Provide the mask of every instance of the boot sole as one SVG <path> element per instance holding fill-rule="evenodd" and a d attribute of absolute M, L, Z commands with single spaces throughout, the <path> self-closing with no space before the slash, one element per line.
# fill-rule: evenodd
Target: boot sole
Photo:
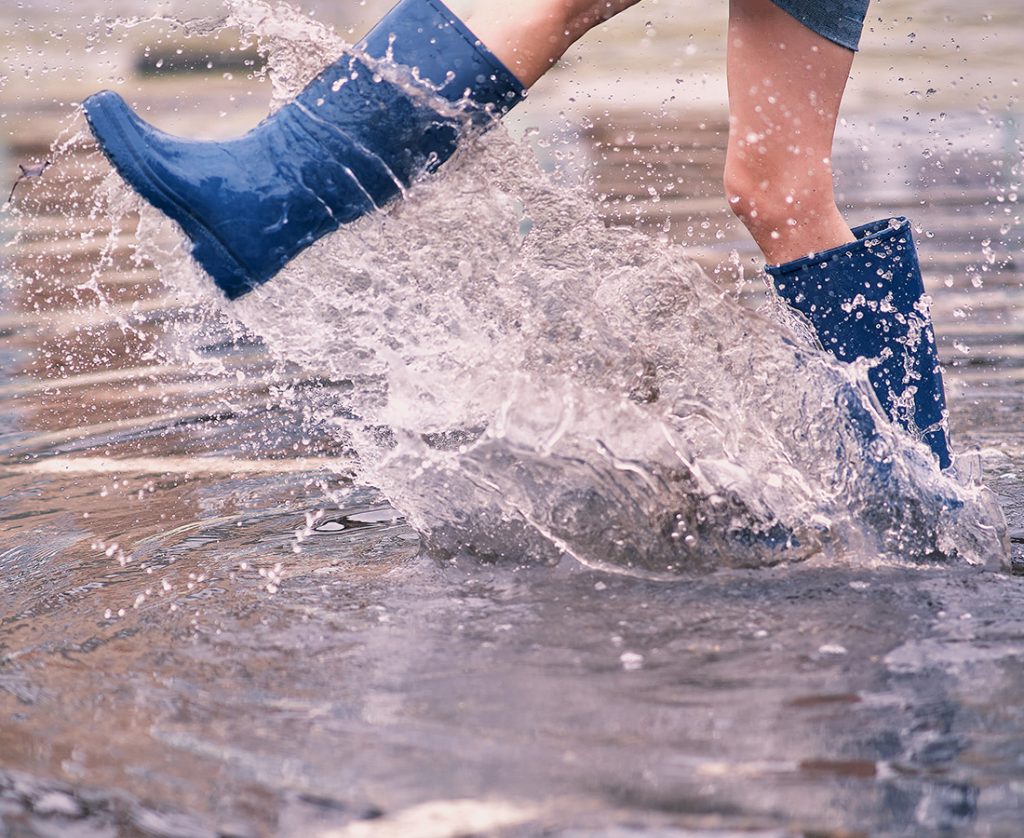
<path fill-rule="evenodd" d="M 164 184 L 146 164 L 145 153 L 131 141 L 136 137 L 131 112 L 117 94 L 105 91 L 88 98 L 82 105 L 88 124 L 103 154 L 122 178 L 146 201 L 178 224 L 192 243 L 191 255 L 229 299 L 236 299 L 260 284 L 231 252 L 229 248 L 185 205 L 179 201 L 172 190 Z"/>

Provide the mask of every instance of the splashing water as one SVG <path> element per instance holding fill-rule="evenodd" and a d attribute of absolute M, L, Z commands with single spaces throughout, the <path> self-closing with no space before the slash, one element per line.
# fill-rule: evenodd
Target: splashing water
<path fill-rule="evenodd" d="M 308 421 L 329 426 L 356 451 L 358 480 L 379 486 L 437 552 L 525 562 L 554 560 L 566 553 L 589 567 L 659 579 L 722 566 L 756 566 L 788 561 L 900 561 L 954 557 L 974 563 L 997 561 L 1004 552 L 1005 526 L 991 495 L 974 479 L 962 483 L 938 472 L 926 450 L 885 424 L 871 398 L 864 367 L 843 367 L 815 349 L 776 315 L 745 311 L 676 247 L 629 229 L 607 229 L 585 191 L 558 182 L 540 170 L 527 150 L 499 128 L 471 137 L 439 174 L 423 178 L 407 198 L 322 240 L 299 256 L 272 282 L 225 309 L 284 363 L 356 386 L 334 401 L 320 397 Z M 276 108 L 348 46 L 306 16 L 254 2 L 235 2 L 225 20 L 266 52 Z M 138 247 L 155 262 L 165 281 L 215 309 L 223 303 L 182 248 L 159 252 L 147 245 L 168 222 L 144 206 Z"/>

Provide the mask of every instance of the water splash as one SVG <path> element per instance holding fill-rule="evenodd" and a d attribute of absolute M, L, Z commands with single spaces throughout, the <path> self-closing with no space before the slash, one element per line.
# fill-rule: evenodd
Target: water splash
<path fill-rule="evenodd" d="M 288 366 L 356 385 L 342 396 L 321 395 L 306 420 L 329 426 L 356 451 L 359 480 L 380 487 L 438 553 L 522 561 L 554 561 L 566 553 L 589 567 L 659 579 L 725 566 L 764 566 L 786 561 L 912 561 L 951 557 L 981 564 L 1002 556 L 1005 527 L 991 495 L 972 479 L 961 483 L 937 471 L 926 451 L 880 420 L 863 368 L 839 366 L 777 318 L 744 310 L 678 249 L 633 230 L 606 228 L 584 190 L 557 182 L 534 163 L 529 152 L 500 129 L 472 137 L 439 174 L 425 177 L 405 199 L 316 243 L 268 285 L 226 307 L 181 247 L 157 252 L 148 246 L 168 222 L 143 206 L 139 250 L 153 258 L 165 283 L 191 295 L 211 312 L 223 307 Z M 238 0 L 225 21 L 267 54 L 275 108 L 294 94 L 321 66 L 349 47 L 319 24 L 285 8 Z"/>
<path fill-rule="evenodd" d="M 657 244 L 636 231 L 606 229 L 583 192 L 552 183 L 506 135 L 494 131 L 466 148 L 440 175 L 421 183 L 406 202 L 361 222 L 306 252 L 270 285 L 235 306 L 233 312 L 283 358 L 336 377 L 359 372 L 365 379 L 351 406 L 358 418 L 341 422 L 356 443 L 362 478 L 381 487 L 431 541 L 447 550 L 515 558 L 569 553 L 588 566 L 656 576 L 715 566 L 767 564 L 815 555 L 912 557 L 956 553 L 975 562 L 1000 550 L 985 493 L 937 474 L 925 452 L 883 425 L 865 434 L 878 420 L 862 370 L 837 365 L 770 320 L 740 308 L 675 247 Z"/>

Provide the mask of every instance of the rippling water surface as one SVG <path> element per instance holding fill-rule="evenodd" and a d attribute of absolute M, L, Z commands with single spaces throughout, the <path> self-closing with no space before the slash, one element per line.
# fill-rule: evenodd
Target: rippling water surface
<path fill-rule="evenodd" d="M 1024 784 L 1020 649 L 1024 594 L 1002 551 L 1003 515 L 1013 540 L 1021 533 L 1020 219 L 1021 137 L 1011 79 L 986 88 L 983 69 L 966 71 L 969 86 L 987 93 L 978 111 L 957 105 L 957 90 L 908 91 L 883 114 L 851 109 L 836 156 L 842 194 L 856 220 L 899 212 L 915 217 L 949 376 L 954 433 L 964 456 L 957 481 L 938 476 L 914 448 L 887 431 L 865 448 L 849 422 L 871 408 L 858 384 L 765 314 L 747 247 L 713 195 L 723 136 L 721 111 L 647 94 L 628 104 L 604 73 L 637 34 L 625 32 L 589 72 L 567 67 L 516 116 L 539 156 L 499 131 L 481 139 L 403 204 L 313 247 L 266 289 L 231 307 L 220 306 L 193 271 L 174 231 L 125 192 L 71 118 L 52 152 L 47 117 L 70 109 L 47 101 L 38 66 L 26 70 L 33 96 L 4 91 L 12 111 L 43 125 L 10 133 L 8 163 L 50 155 L 55 166 L 21 187 L 4 229 L 11 238 L 0 301 L 0 484 L 0 822 L 10 834 L 371 835 L 1016 834 Z M 214 73 L 187 106 L 178 97 L 189 76 L 130 79 L 158 123 L 227 134 L 260 108 L 266 86 Z M 341 47 L 334 37 L 301 17 L 249 3 L 234 6 L 236 29 L 262 39 L 280 98 Z M 168 23 L 71 33 L 111 56 L 89 66 L 113 83 L 131 49 L 152 36 L 185 46 L 218 33 L 207 19 L 188 39 Z M 238 101 L 214 129 L 198 121 L 228 95 Z M 587 78 L 613 103 L 572 101 Z M 906 74 L 926 77 L 944 65 L 917 54 Z M 933 31 L 972 29 L 935 13 Z M 643 49 L 664 49 L 665 36 L 646 31 Z M 866 50 L 865 63 L 879 65 L 893 50 Z M 712 31 L 721 14 L 707 10 L 695 22 Z M 219 6 L 169 9 L 216 17 Z M 697 38 L 694 61 L 717 47 Z"/>

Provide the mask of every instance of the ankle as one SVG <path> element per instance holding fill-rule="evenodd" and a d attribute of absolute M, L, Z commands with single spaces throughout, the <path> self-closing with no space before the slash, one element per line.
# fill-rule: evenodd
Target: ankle
<path fill-rule="evenodd" d="M 782 264 L 854 242 L 855 238 L 848 224 L 840 218 L 826 224 L 809 225 L 801 228 L 788 237 L 785 232 L 779 234 L 773 230 L 766 235 L 759 236 L 757 242 L 768 264 Z"/>
<path fill-rule="evenodd" d="M 568 48 L 591 29 L 637 2 L 637 0 L 524 0 L 515 4 L 504 4 L 498 9 L 495 3 L 483 4 L 464 21 L 482 43 L 512 71 L 525 86 L 532 86 L 565 52 Z"/>
<path fill-rule="evenodd" d="M 467 18 L 466 25 L 492 53 L 508 67 L 526 87 L 530 87 L 558 60 L 575 38 L 569 37 L 570 25 L 568 4 L 551 0 L 527 0 L 511 9 L 507 6 L 497 10 L 490 4 L 486 4 Z"/>

